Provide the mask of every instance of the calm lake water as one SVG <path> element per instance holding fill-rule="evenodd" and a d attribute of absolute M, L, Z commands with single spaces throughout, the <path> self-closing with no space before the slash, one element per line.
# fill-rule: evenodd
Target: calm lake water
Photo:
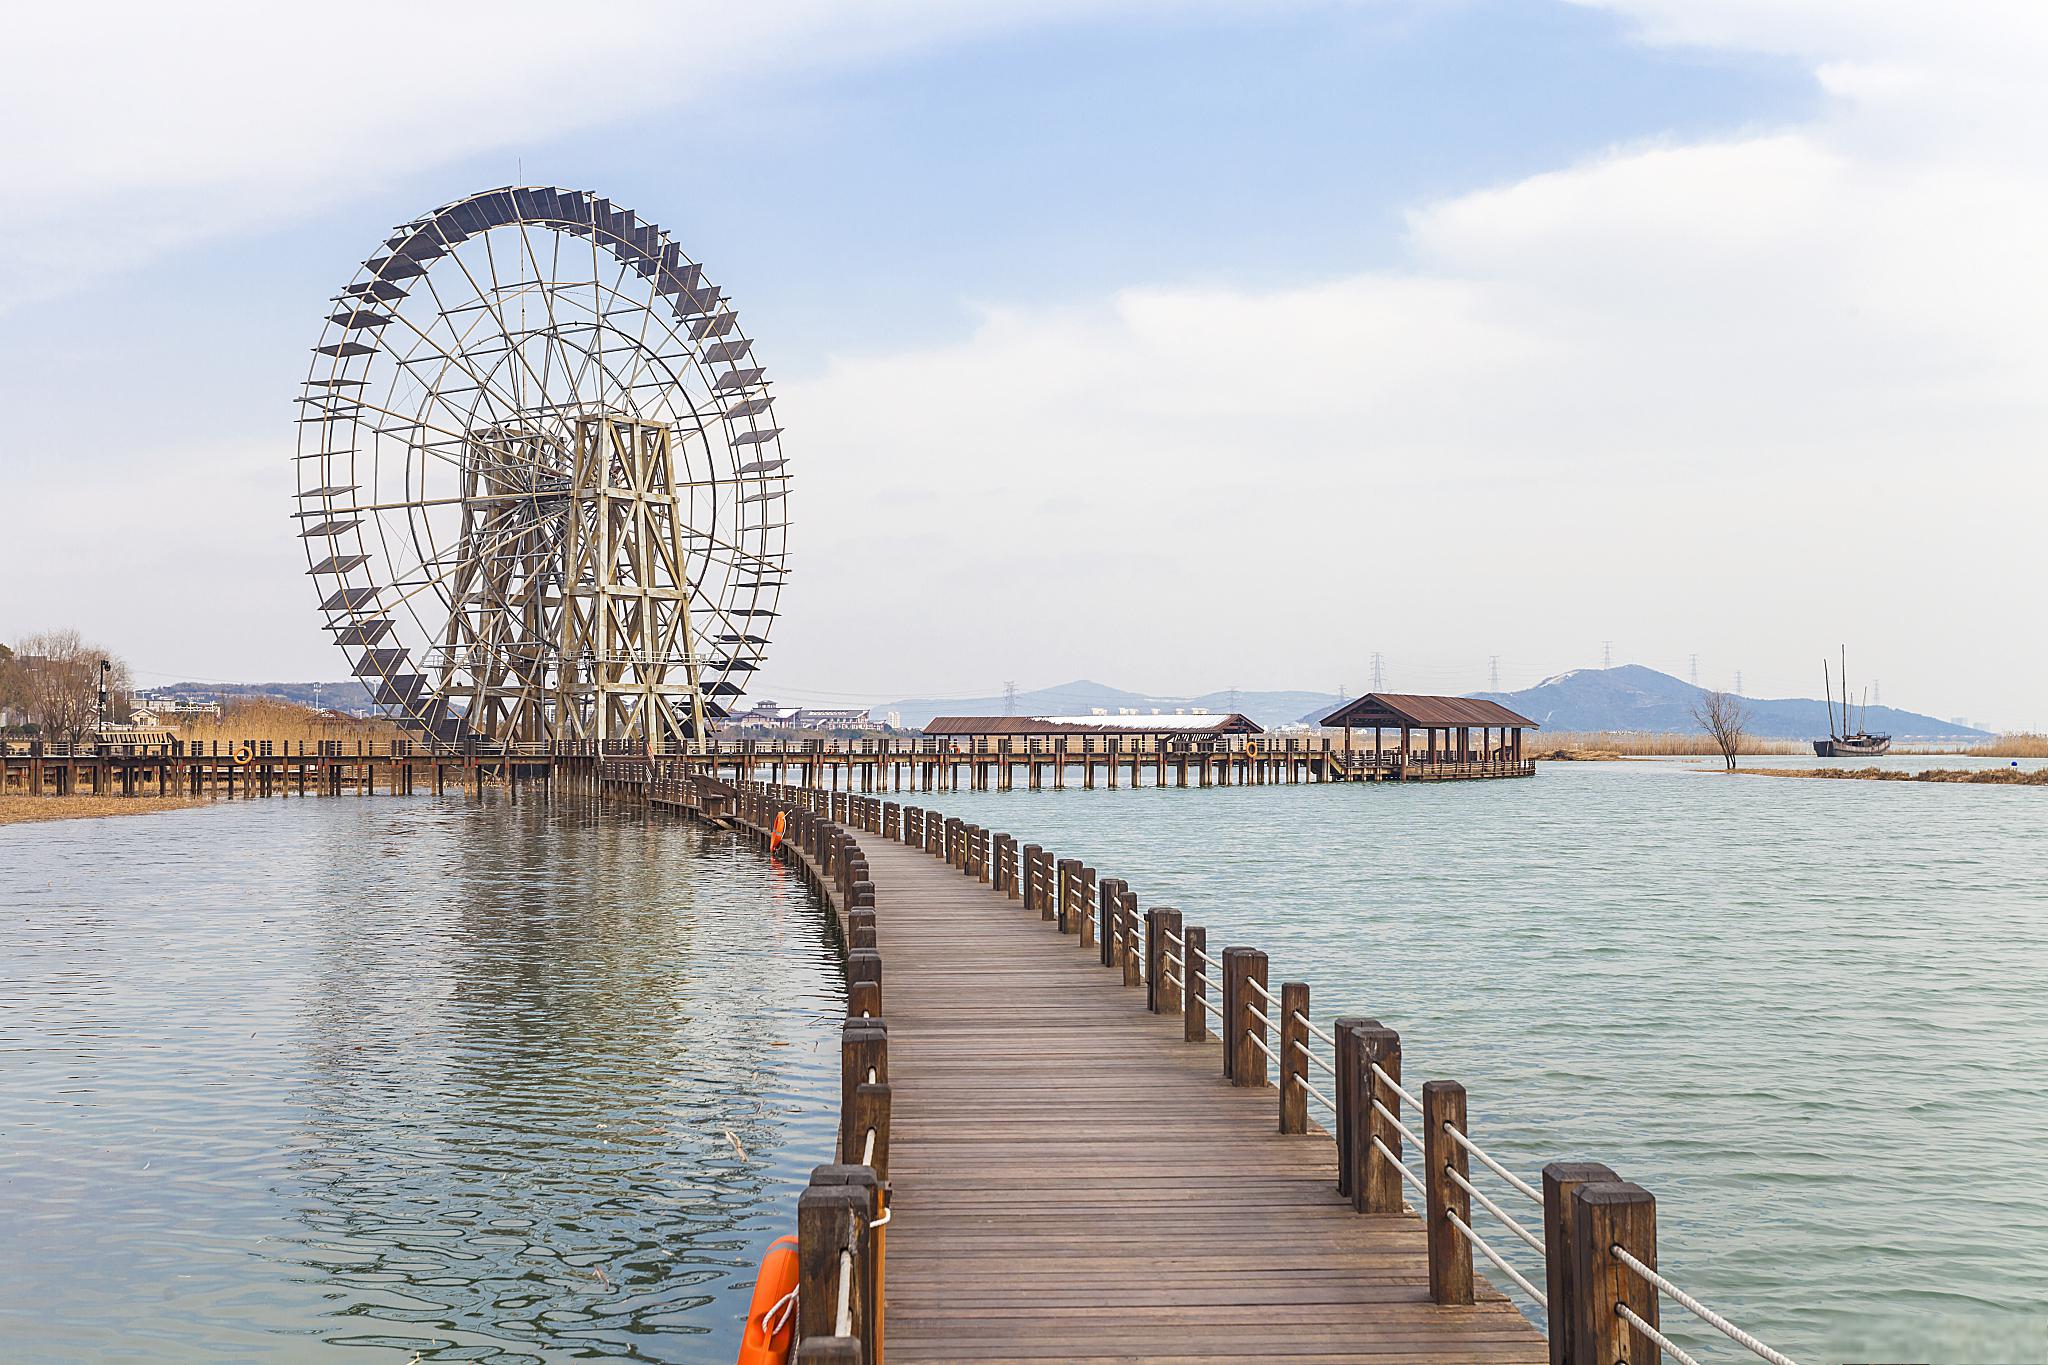
<path fill-rule="evenodd" d="M 761 1249 L 794 1226 L 794 1202 L 812 1165 L 831 1159 L 842 991 L 825 917 L 801 886 L 732 841 L 635 815 L 488 803 L 349 798 L 258 801 L 156 815 L 0 829 L 0 1351 L 5 1360 L 612 1359 L 730 1362 Z"/>
<path fill-rule="evenodd" d="M 1678 1282 L 1807 1365 L 1823 1361 L 2048 1362 L 2048 790 L 1711 776 L 1691 762 L 1544 764 L 1536 780 L 1406 787 L 1288 787 L 940 794 L 922 801 L 1130 880 L 1143 905 L 1175 905 L 1209 928 L 1211 952 L 1236 942 L 1268 951 L 1273 978 L 1310 981 L 1316 1018 L 1368 1014 L 1401 1031 L 1409 1086 L 1439 1076 L 1468 1086 L 1474 1137 L 1528 1179 L 1552 1158 L 1601 1159 L 1657 1195 L 1662 1265 Z M 1715 1335 L 1690 1332 L 1704 1359 L 1751 1359 Z M 1887 767 L 1965 766 L 1945 756 L 1891 758 Z"/>
<path fill-rule="evenodd" d="M 758 1251 L 790 1225 L 802 1179 L 830 1153 L 841 988 L 822 911 L 754 853 L 677 824 L 572 808 L 351 798 L 252 802 L 163 815 L 0 829 L 0 1357 L 731 1360 Z M 1375 1014 L 1403 1033 L 1408 1078 L 1464 1081 L 1477 1138 L 1527 1176 L 1556 1157 L 1603 1159 L 1659 1197 L 1663 1261 L 1676 1278 L 1806 1364 L 1838 1360 L 2048 1361 L 2048 893 L 2048 791 L 1717 777 L 1661 763 L 1546 764 L 1535 781 L 1434 786 L 943 794 L 934 804 L 1129 878 L 1146 904 L 1177 904 L 1225 943 L 1264 947 L 1275 977 L 1311 981 L 1316 1015 Z M 1739 1357 L 1692 1332 L 1706 1359 Z"/>

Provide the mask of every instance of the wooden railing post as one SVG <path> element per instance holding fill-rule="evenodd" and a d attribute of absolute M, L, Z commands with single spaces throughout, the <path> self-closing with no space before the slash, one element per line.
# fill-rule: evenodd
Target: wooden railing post
<path fill-rule="evenodd" d="M 1078 858 L 1064 858 L 1057 861 L 1054 880 L 1055 894 L 1048 898 L 1043 910 L 1043 919 L 1057 921 L 1061 932 L 1067 932 L 1073 916 L 1073 905 L 1077 882 L 1076 874 L 1080 865 Z"/>
<path fill-rule="evenodd" d="M 1115 878 L 1100 879 L 1096 886 L 1098 904 L 1096 908 L 1099 960 L 1103 967 L 1115 966 L 1115 929 L 1114 916 L 1119 905 L 1123 881 Z"/>
<path fill-rule="evenodd" d="M 864 907 L 850 910 L 847 917 L 848 930 L 847 949 L 877 949 L 876 922 L 873 909 Z"/>
<path fill-rule="evenodd" d="M 1618 1314 L 1617 1305 L 1625 1305 L 1652 1327 L 1659 1326 L 1657 1291 L 1613 1254 L 1617 1246 L 1654 1269 L 1656 1265 L 1655 1201 L 1648 1191 L 1627 1181 L 1581 1183 L 1572 1193 L 1572 1273 L 1576 1298 L 1567 1308 L 1576 1318 L 1571 1365 L 1657 1365 L 1662 1353 L 1656 1343 Z"/>
<path fill-rule="evenodd" d="M 1120 895 L 1120 907 L 1121 961 L 1124 986 L 1131 987 L 1143 984 L 1144 948 L 1139 936 L 1138 899 L 1134 892 L 1125 889 Z"/>
<path fill-rule="evenodd" d="M 1229 947 L 1222 952 L 1222 1010 L 1225 1076 L 1239 1087 L 1263 1086 L 1267 1079 L 1266 1057 L 1251 1041 L 1252 1037 L 1265 1041 L 1266 1027 L 1261 1001 L 1246 983 L 1251 980 L 1266 985 L 1267 961 L 1264 952 L 1246 947 Z"/>
<path fill-rule="evenodd" d="M 1176 1000 L 1169 1004 L 1168 932 L 1178 935 L 1180 917 L 1178 912 L 1168 907 L 1157 907 L 1145 913 L 1145 968 L 1146 1002 L 1148 1011 L 1156 1014 L 1166 1012 L 1178 1005 Z"/>
<path fill-rule="evenodd" d="M 1546 1292 L 1551 1308 L 1549 1316 L 1549 1356 L 1551 1365 L 1567 1365 L 1580 1358 L 1579 1329 L 1575 1308 L 1580 1297 L 1573 1269 L 1573 1229 L 1576 1211 L 1572 1196 L 1581 1185 L 1619 1182 L 1617 1174 L 1605 1164 L 1592 1162 L 1551 1162 L 1542 1171 L 1546 1276 Z"/>
<path fill-rule="evenodd" d="M 1467 1105 L 1465 1089 L 1458 1082 L 1437 1080 L 1426 1082 L 1421 1091 L 1429 1274 L 1432 1302 L 1441 1305 L 1471 1305 L 1474 1293 L 1472 1248 L 1447 1215 L 1454 1214 L 1469 1227 L 1471 1223 L 1470 1196 L 1452 1177 L 1469 1178 L 1467 1152 L 1449 1134 L 1466 1132 Z"/>
<path fill-rule="evenodd" d="M 854 1161 L 872 1167 L 880 1180 L 886 1181 L 888 1177 L 890 1142 L 891 1088 L 886 1082 L 864 1082 L 855 1087 L 849 1129 L 853 1135 Z M 874 1136 L 870 1147 L 868 1136 L 871 1132 Z"/>
<path fill-rule="evenodd" d="M 1078 932 L 1082 948 L 1086 948 L 1093 941 L 1094 916 L 1092 912 L 1096 901 L 1096 870 L 1084 865 L 1078 870 L 1076 894 L 1067 932 Z"/>
<path fill-rule="evenodd" d="M 849 1117 L 854 1108 L 854 1095 L 859 1084 L 886 1084 L 888 1079 L 886 1022 L 880 1017 L 848 1018 L 842 1024 L 841 1127 L 839 1149 L 842 1164 L 859 1164 L 860 1152 L 849 1125 Z"/>
<path fill-rule="evenodd" d="M 1359 1107 L 1362 1206 L 1359 1211 L 1371 1213 L 1400 1213 L 1403 1207 L 1403 1184 L 1395 1165 L 1402 1153 L 1402 1135 L 1389 1114 L 1399 1117 L 1400 1095 L 1374 1072 L 1375 1065 L 1396 1083 L 1400 1080 L 1401 1047 L 1397 1031 L 1381 1027 L 1360 1030 Z"/>
<path fill-rule="evenodd" d="M 862 1187 L 841 1183 L 820 1183 L 819 1175 L 827 1169 L 821 1167 L 799 1198 L 797 1214 L 799 1246 L 799 1335 L 808 1345 L 832 1341 L 834 1354 L 798 1356 L 804 1360 L 860 1360 L 862 1294 L 851 1294 L 853 1324 L 849 1333 L 841 1337 L 836 1328 L 843 1250 L 859 1244 L 862 1220 L 872 1197 Z M 853 1354 L 843 1354 L 849 1342 Z"/>
<path fill-rule="evenodd" d="M 1206 1041 L 1209 1035 L 1205 1002 L 1207 991 L 1207 965 L 1204 959 L 1206 944 L 1206 930 L 1201 926 L 1184 926 L 1182 930 L 1183 989 L 1182 996 L 1185 1041 L 1198 1043 Z"/>
<path fill-rule="evenodd" d="M 1028 913 L 1038 910 L 1041 891 L 1039 868 L 1042 849 L 1038 844 L 1026 844 L 1022 852 L 1023 909 Z"/>
<path fill-rule="evenodd" d="M 880 999 L 879 984 L 871 981 L 849 981 L 847 1017 L 874 1017 L 880 1014 Z"/>
<path fill-rule="evenodd" d="M 882 960 L 879 951 L 872 949 L 850 949 L 847 956 L 846 973 L 850 992 L 856 987 L 864 985 L 871 987 L 877 1006 L 875 1013 L 879 1013 L 879 1003 L 883 986 Z"/>
<path fill-rule="evenodd" d="M 1278 1046 L 1279 1066 L 1279 1132 L 1298 1136 L 1307 1132 L 1307 1092 L 1304 1084 L 1307 1080 L 1310 992 L 1306 982 L 1283 982 L 1279 996 Z"/>

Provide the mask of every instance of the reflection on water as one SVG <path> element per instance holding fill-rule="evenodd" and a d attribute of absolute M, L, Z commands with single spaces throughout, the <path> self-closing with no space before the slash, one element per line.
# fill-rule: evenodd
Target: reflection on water
<path fill-rule="evenodd" d="M 730 1360 L 760 1249 L 793 1226 L 794 1200 L 810 1167 L 830 1157 L 837 1067 L 829 1022 L 844 1009 L 826 918 L 797 883 L 727 838 L 636 815 L 489 803 L 341 799 L 257 802 L 148 817 L 0 830 L 0 1181 L 13 1222 L 0 1237 L 0 1333 L 11 1357 L 298 1358 L 362 1347 L 393 1358 Z"/>
<path fill-rule="evenodd" d="M 1396 788 L 1288 786 L 1177 791 L 943 793 L 929 803 L 1128 879 L 1146 905 L 1174 905 L 1208 929 L 1212 951 L 1240 942 L 1267 950 L 1275 977 L 1311 982 L 1316 1016 L 1371 1015 L 1402 1031 L 1406 1076 L 1463 1080 L 1479 1139 L 1527 1175 L 1554 1158 L 1602 1159 L 1658 1196 L 1661 1258 L 1675 1278 L 1800 1360 L 2048 1361 L 2048 1090 L 2048 899 L 2043 890 L 2048 794 L 2040 789 L 1728 777 L 1667 763 L 1545 764 L 1536 780 Z M 1687 1334 L 1706 1359 L 1731 1359 L 1721 1338 Z M 1929 767 L 1925 755 L 1884 765 Z"/>

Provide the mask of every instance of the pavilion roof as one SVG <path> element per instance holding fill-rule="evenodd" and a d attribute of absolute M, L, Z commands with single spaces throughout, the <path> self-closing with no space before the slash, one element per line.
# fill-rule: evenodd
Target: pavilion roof
<path fill-rule="evenodd" d="M 1407 694 L 1371 693 L 1351 701 L 1321 719 L 1324 727 L 1405 725 L 1420 728 L 1436 728 L 1477 726 L 1498 726 L 1510 728 L 1540 728 L 1534 721 L 1498 703 L 1480 698 Z"/>

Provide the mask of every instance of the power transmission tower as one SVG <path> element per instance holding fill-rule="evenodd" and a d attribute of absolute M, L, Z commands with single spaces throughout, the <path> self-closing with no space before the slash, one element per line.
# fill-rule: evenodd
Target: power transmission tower
<path fill-rule="evenodd" d="M 1498 692 L 1500 688 L 1499 673 L 1499 655 L 1490 655 L 1489 663 L 1490 690 Z"/>
<path fill-rule="evenodd" d="M 1882 706 L 1881 683 L 1877 680 L 1873 679 L 1872 686 L 1872 700 L 1875 705 Z"/>
<path fill-rule="evenodd" d="M 1689 667 L 1691 683 L 1697 688 L 1699 682 L 1698 663 L 1699 657 L 1697 653 L 1692 653 L 1689 657 L 1690 663 Z"/>
<path fill-rule="evenodd" d="M 1738 697 L 1743 695 L 1742 671 L 1738 669 L 1734 675 L 1734 692 Z"/>
<path fill-rule="evenodd" d="M 1372 655 L 1372 689 L 1376 694 L 1384 689 L 1383 672 L 1383 655 L 1376 650 Z"/>
<path fill-rule="evenodd" d="M 1005 701 L 1005 716 L 1012 716 L 1016 715 L 1017 685 L 1014 681 L 1006 681 L 1004 685 Z"/>
<path fill-rule="evenodd" d="M 1612 641 L 1605 641 L 1603 644 L 1603 668 L 1612 668 Z"/>
<path fill-rule="evenodd" d="M 1228 705 L 1230 712 L 1235 713 L 1238 708 L 1238 691 L 1234 686 L 1228 690 Z"/>

